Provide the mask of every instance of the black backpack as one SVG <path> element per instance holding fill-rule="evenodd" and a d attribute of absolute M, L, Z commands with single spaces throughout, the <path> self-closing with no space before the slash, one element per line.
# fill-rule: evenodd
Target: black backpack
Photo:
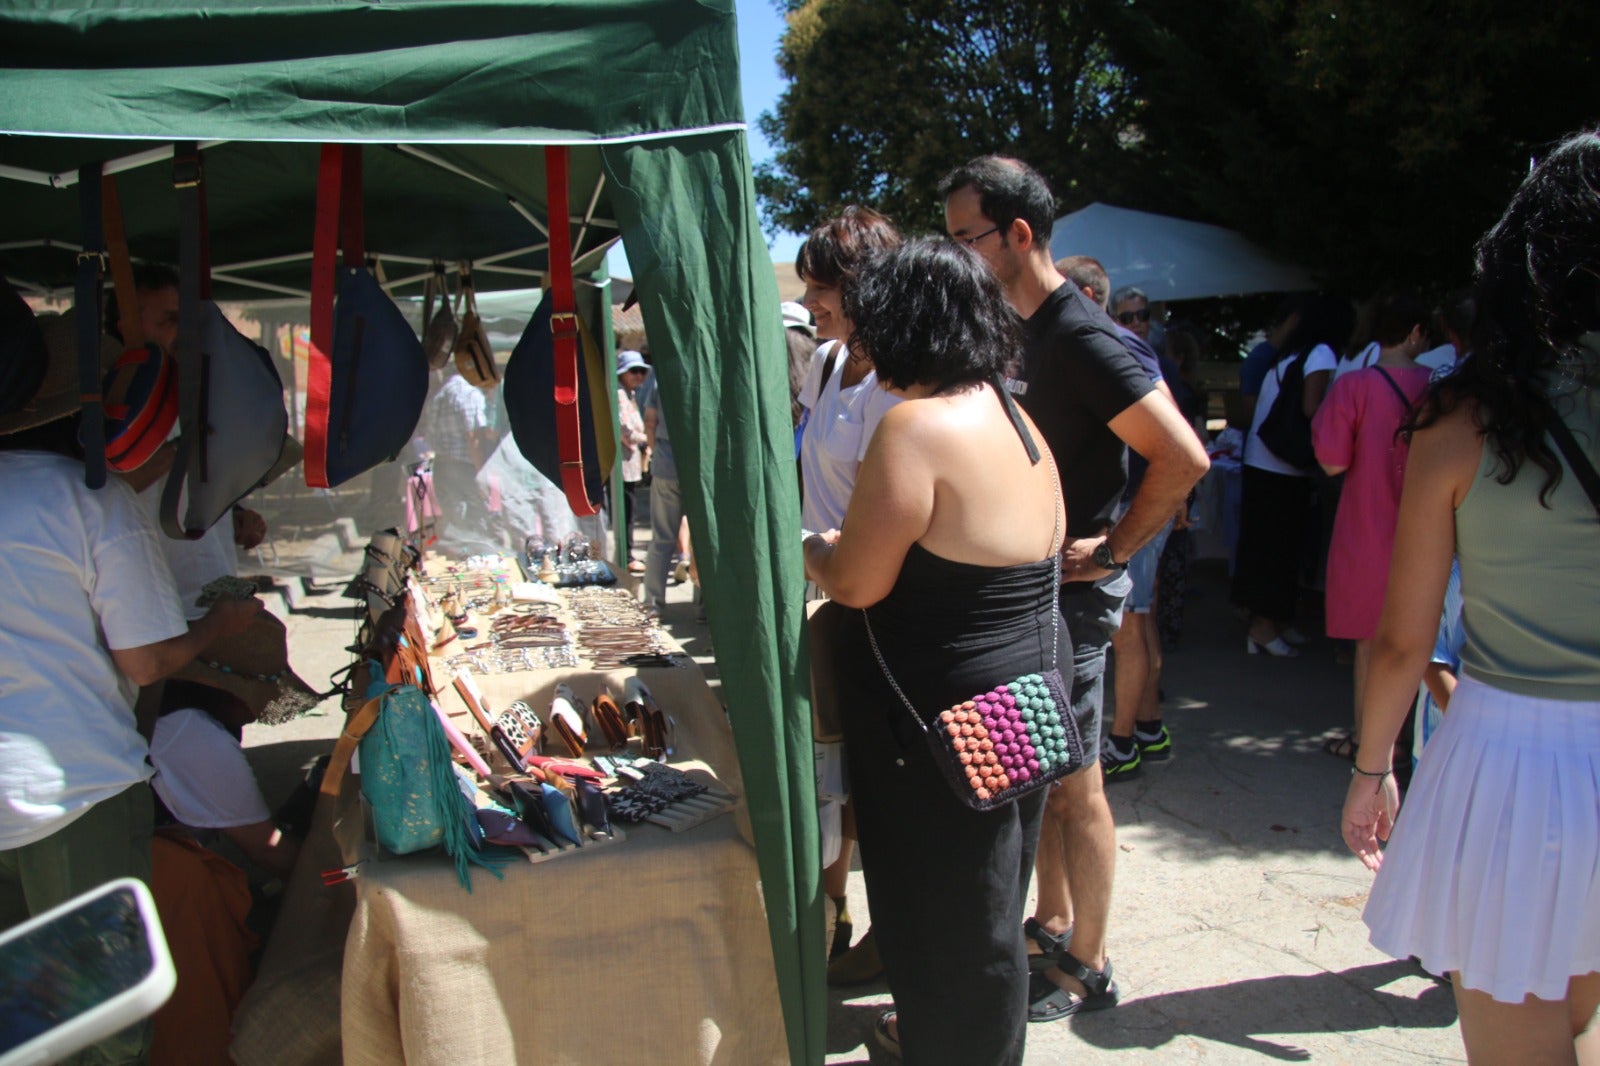
<path fill-rule="evenodd" d="M 1271 408 L 1257 430 L 1258 439 L 1280 460 L 1302 470 L 1315 471 L 1318 466 L 1313 446 L 1310 419 L 1304 412 L 1304 365 L 1308 354 L 1302 353 L 1292 359 L 1288 367 L 1277 373 L 1278 393 Z"/>

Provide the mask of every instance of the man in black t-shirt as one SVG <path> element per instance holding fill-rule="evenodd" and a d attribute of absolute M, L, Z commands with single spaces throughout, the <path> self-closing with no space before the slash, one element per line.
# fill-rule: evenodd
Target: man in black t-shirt
<path fill-rule="evenodd" d="M 1169 398 L 1157 391 L 1117 338 L 1111 320 L 1055 268 L 1048 245 L 1055 204 L 1043 177 L 1018 160 L 989 156 L 968 162 L 941 181 L 947 233 L 979 254 L 996 274 L 1023 323 L 1026 356 L 1013 390 L 1045 436 L 1060 470 L 1067 509 L 1067 538 L 1063 553 L 1062 614 L 1073 645 L 1072 703 L 1086 747 L 1097 750 L 1106 648 L 1119 623 L 1122 600 L 1129 588 L 1125 562 L 1172 517 L 1209 464 L 1204 449 Z M 1039 904 L 1025 929 L 1053 963 L 1030 982 L 1030 1020 L 1046 1021 L 1116 1005 L 1118 994 L 1104 950 L 1115 861 L 1115 831 L 1097 759 L 1057 785 L 1049 797 L 1038 854 Z M 1125 484 L 1129 446 L 1149 460 L 1149 470 L 1124 515 L 1116 515 Z"/>

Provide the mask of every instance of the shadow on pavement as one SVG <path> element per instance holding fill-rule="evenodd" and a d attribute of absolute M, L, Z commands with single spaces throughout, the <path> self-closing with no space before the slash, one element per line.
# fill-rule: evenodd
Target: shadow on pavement
<path fill-rule="evenodd" d="M 1388 961 L 1335 972 L 1273 976 L 1128 1000 L 1112 1011 L 1079 1016 L 1071 1020 L 1073 1035 L 1099 1048 L 1155 1050 L 1186 1036 L 1226 1044 L 1283 1061 L 1308 1061 L 1311 1053 L 1290 1042 L 1268 1038 L 1303 1033 L 1351 1033 L 1380 1028 L 1445 1028 L 1457 1021 L 1452 991 L 1434 982 L 1419 995 L 1401 995 L 1384 991 L 1387 984 L 1422 973 L 1413 962 Z"/>
<path fill-rule="evenodd" d="M 1115 780 L 1106 787 L 1120 833 L 1139 826 L 1154 830 L 1141 846 L 1162 848 L 1187 857 L 1213 857 L 1221 851 L 1231 854 L 1343 853 L 1337 823 L 1349 777 L 1349 762 L 1323 754 L 1321 744 L 1328 735 L 1348 730 L 1352 715 L 1352 668 L 1336 661 L 1336 643 L 1314 636 L 1296 659 L 1246 655 L 1243 624 L 1229 605 L 1227 577 L 1219 561 L 1197 562 L 1189 579 L 1182 648 L 1165 653 L 1163 715 L 1174 740 L 1174 758 L 1165 763 L 1148 763 L 1136 777 Z M 1300 627 L 1309 634 L 1321 633 L 1320 617 L 1303 617 Z M 1115 667 L 1108 665 L 1108 689 Z"/>

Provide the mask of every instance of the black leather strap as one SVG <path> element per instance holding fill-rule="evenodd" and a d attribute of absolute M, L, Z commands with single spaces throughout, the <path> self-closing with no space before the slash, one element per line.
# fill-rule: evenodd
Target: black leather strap
<path fill-rule="evenodd" d="M 1597 520 L 1600 520 L 1600 474 L 1584 454 L 1570 430 L 1558 414 L 1552 410 L 1552 417 L 1548 432 L 1555 441 L 1570 468 L 1582 486 L 1596 512 Z"/>
<path fill-rule="evenodd" d="M 1408 418 L 1412 410 L 1412 404 L 1410 400 L 1388 372 L 1381 366 L 1374 363 L 1373 368 L 1379 372 L 1405 407 Z"/>
<path fill-rule="evenodd" d="M 179 369 L 179 404 L 181 435 L 176 458 L 163 492 L 160 515 L 164 532 L 175 539 L 198 539 L 206 530 L 189 530 L 179 508 L 183 487 L 193 471 L 201 481 L 206 478 L 201 341 L 204 261 L 203 172 L 197 143 L 186 142 L 175 145 L 173 179 L 179 202 L 179 318 L 176 355 Z"/>
<path fill-rule="evenodd" d="M 82 408 L 79 438 L 85 450 L 85 484 L 92 489 L 102 488 L 106 481 L 105 437 L 102 397 L 101 345 L 102 285 L 105 246 L 102 219 L 102 163 L 85 164 L 79 172 L 82 251 L 78 258 L 75 293 L 79 390 Z"/>

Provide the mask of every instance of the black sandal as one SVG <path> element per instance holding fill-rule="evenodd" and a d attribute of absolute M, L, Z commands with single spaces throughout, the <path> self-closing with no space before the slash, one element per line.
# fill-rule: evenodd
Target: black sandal
<path fill-rule="evenodd" d="M 1069 926 L 1064 932 L 1058 935 L 1049 933 L 1033 916 L 1025 920 L 1023 927 L 1024 936 L 1040 949 L 1038 953 L 1028 952 L 1029 971 L 1043 970 L 1055 964 L 1057 958 L 1068 949 L 1073 933 L 1073 927 Z"/>
<path fill-rule="evenodd" d="M 1103 970 L 1093 970 L 1068 953 L 1063 952 L 1057 962 L 1063 972 L 1081 982 L 1088 994 L 1081 996 L 1060 987 L 1042 972 L 1030 976 L 1028 1022 L 1051 1022 L 1080 1013 L 1115 1007 L 1120 999 L 1120 990 L 1113 979 L 1111 962 L 1107 958 Z"/>
<path fill-rule="evenodd" d="M 1350 733 L 1329 738 L 1322 746 L 1322 751 L 1332 756 L 1354 762 L 1360 745 Z"/>

